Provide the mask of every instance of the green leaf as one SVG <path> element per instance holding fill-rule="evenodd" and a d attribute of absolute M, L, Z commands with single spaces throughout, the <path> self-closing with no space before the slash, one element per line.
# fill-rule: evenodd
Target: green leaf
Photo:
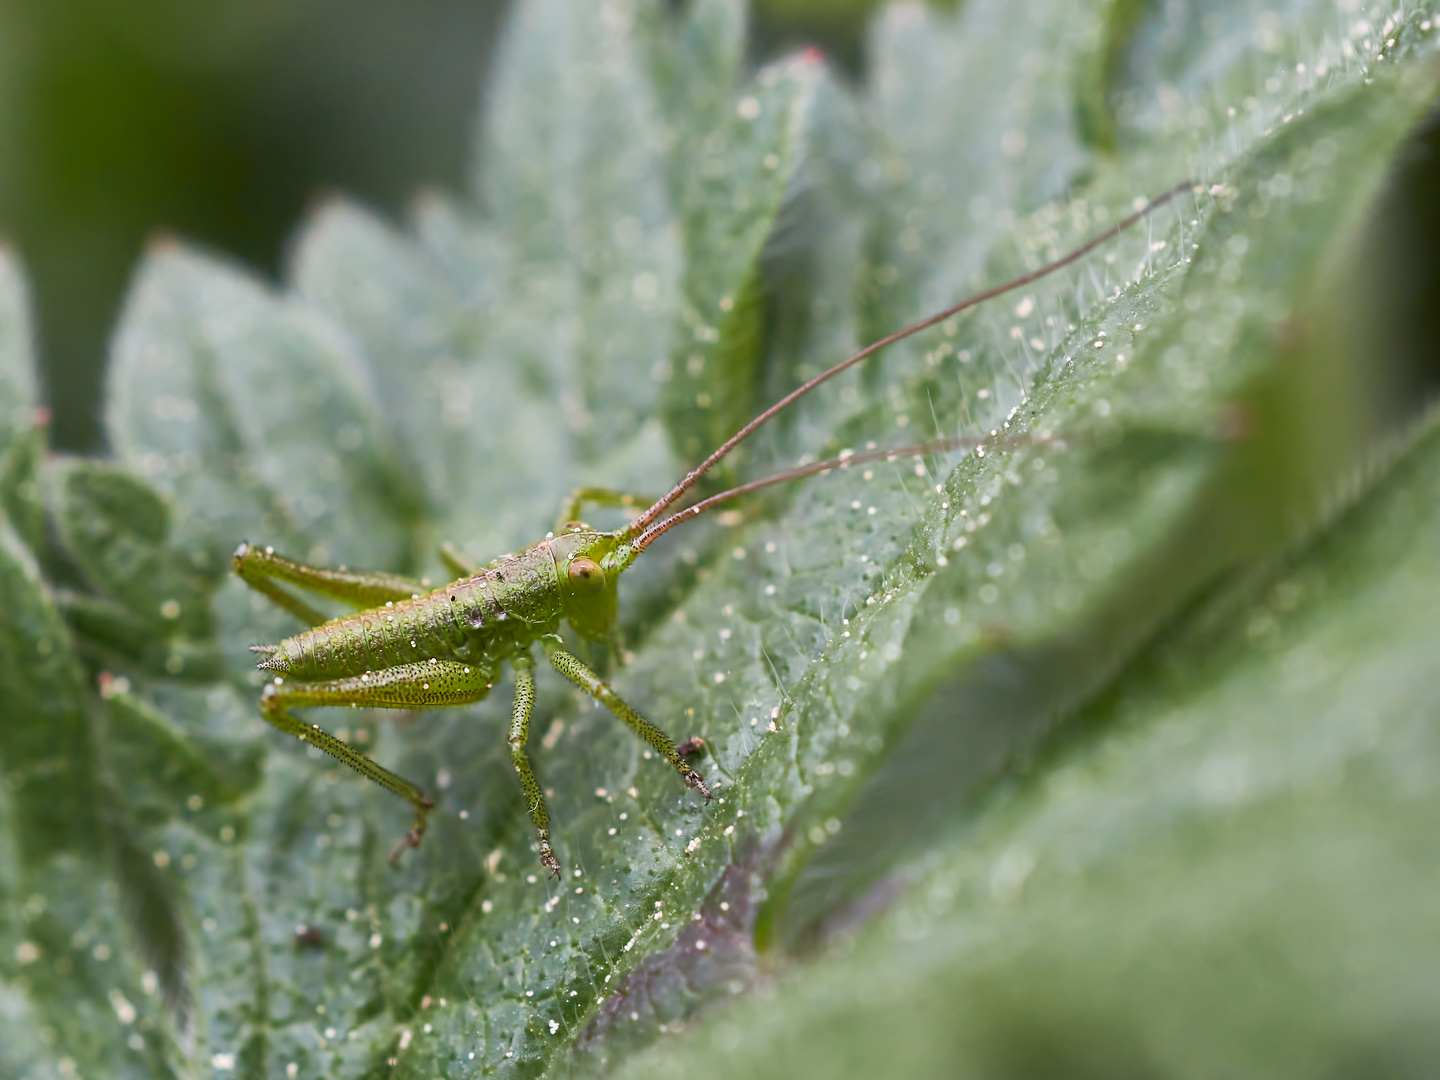
<path fill-rule="evenodd" d="M 1115 117 L 1112 102 L 1133 35 L 1154 8 L 1152 0 L 1110 0 L 1100 11 L 1102 25 L 1098 45 L 1088 54 L 1088 61 L 1078 68 L 1075 90 L 1076 115 L 1075 121 L 1079 137 L 1093 149 L 1113 153 L 1116 149 Z"/>
<path fill-rule="evenodd" d="M 321 314 L 272 294 L 254 280 L 178 247 L 159 247 L 150 253 L 135 282 L 117 336 L 107 412 L 110 435 L 121 461 L 155 484 L 177 506 L 176 533 L 182 546 L 224 558 L 253 529 L 255 540 L 301 542 L 302 537 L 343 534 L 354 537 L 357 554 L 396 565 L 411 557 L 405 523 L 414 505 L 398 473 L 394 447 L 373 383 L 345 336 Z M 320 447 L 310 432 L 317 423 L 326 434 Z"/>
<path fill-rule="evenodd" d="M 7 249 L 0 247 L 0 508 L 24 541 L 36 552 L 43 550 L 44 540 L 43 506 L 38 480 L 39 462 L 45 451 L 48 416 L 39 410 L 32 342 L 28 289 L 17 257 Z"/>
<path fill-rule="evenodd" d="M 823 92 L 819 62 L 798 58 L 763 69 L 722 116 L 704 115 L 692 119 L 689 138 L 677 147 L 684 170 L 674 183 L 686 256 L 680 322 L 669 359 L 660 371 L 666 382 L 660 405 L 678 455 L 693 463 L 710 452 L 754 415 L 764 349 L 766 287 L 764 257 L 788 198 L 792 200 L 808 153 L 817 95 Z"/>
<path fill-rule="evenodd" d="M 257 764 L 263 750 L 253 742 L 227 741 L 206 737 L 202 731 L 188 737 L 164 714 L 131 694 L 112 687 L 105 697 L 108 722 L 109 761 L 116 775 L 126 778 L 125 791 L 134 815 L 158 825 L 183 816 L 185 811 L 230 804 L 259 781 Z"/>
<path fill-rule="evenodd" d="M 1036 5 L 968 4 L 952 15 L 915 5 L 892 5 L 878 21 L 873 38 L 873 105 L 877 125 L 890 155 L 880 161 L 883 179 L 910 189 L 891 210 L 911 231 L 898 230 L 889 242 L 932 262 L 930 288 L 919 297 L 922 310 L 932 310 L 969 287 L 988 283 L 986 260 L 996 245 L 1010 239 L 1018 217 L 1056 197 L 1092 164 L 1074 129 L 1069 91 L 1085 50 L 1099 35 L 1101 4 L 1044 3 Z M 909 221 L 900 216 L 913 207 L 917 210 Z"/>
<path fill-rule="evenodd" d="M 684 5 L 644 4 L 637 7 L 635 15 L 656 102 L 664 118 L 672 200 L 683 203 L 683 193 L 695 167 L 697 153 L 710 133 L 724 125 L 735 103 L 734 93 L 743 76 L 747 13 L 741 0 L 696 0 Z"/>
<path fill-rule="evenodd" d="M 658 385 L 649 374 L 664 359 L 677 297 L 675 286 L 680 254 L 671 215 L 657 106 L 641 65 L 629 9 L 563 0 L 544 0 L 515 8 L 494 73 L 473 182 L 482 204 L 512 252 L 508 302 L 523 312 L 524 340 L 511 340 L 511 360 L 548 379 L 550 394 L 560 402 L 577 453 L 593 454 L 624 438 L 653 411 Z M 534 335 L 534 327 L 548 324 L 547 333 Z"/>
<path fill-rule="evenodd" d="M 81 644 L 69 645 L 79 709 L 106 722 L 93 749 L 110 888 L 97 889 L 92 857 L 51 860 L 42 884 L 5 894 L 0 960 L 28 941 L 21 994 L 58 1034 L 18 1053 L 28 1065 L 70 1052 L 78 1070 L 363 1076 L 589 1073 L 627 1068 L 762 1071 L 818 1037 L 835 1071 L 1074 1071 L 1209 1061 L 1254 1073 L 1245 1019 L 1272 999 L 1258 975 L 1232 1011 L 1206 957 L 1249 930 L 1290 957 L 1308 941 L 1254 883 L 1268 859 L 1309 882 L 1338 819 L 1312 794 L 1289 806 L 1197 806 L 1234 779 L 1202 752 L 1211 724 L 1252 760 L 1302 766 L 1306 715 L 1283 713 L 1296 661 L 1256 659 L 1283 615 L 1305 610 L 1275 560 L 1345 490 L 1373 482 L 1372 351 L 1355 298 L 1365 220 L 1407 135 L 1435 99 L 1430 9 L 1336 21 L 1329 5 L 1298 5 L 1294 27 L 1242 2 L 1221 4 L 1175 37 L 1168 8 L 972 0 L 953 16 L 901 4 L 877 19 L 868 88 L 834 81 L 814 57 L 784 59 L 742 79 L 741 9 L 720 0 L 602 4 L 544 0 L 515 10 L 487 100 L 470 196 L 426 195 L 406 226 L 333 202 L 303 228 L 285 292 L 174 245 L 146 257 L 116 338 L 107 414 L 119 463 L 53 465 L 54 586 Z M 622 647 L 589 656 L 624 697 L 678 738 L 701 735 L 716 799 L 706 807 L 610 716 L 544 671 L 531 739 L 566 877 L 546 881 L 509 758 L 510 680 L 479 705 L 398 719 L 351 709 L 314 718 L 425 789 L 437 805 L 425 845 L 392 870 L 385 856 L 409 821 L 403 804 L 260 721 L 251 646 L 296 630 L 233 580 L 213 593 L 213 618 L 168 637 L 158 605 L 192 569 L 205 579 L 245 537 L 311 561 L 438 575 L 441 538 L 479 562 L 542 536 L 577 483 L 658 491 L 688 455 L 862 342 L 1062 254 L 1189 176 L 1175 201 L 1072 267 L 953 319 L 824 385 L 731 465 L 748 478 L 810 456 L 993 432 L 985 452 L 900 457 L 837 470 L 666 536 L 626 578 Z M 1279 1048 L 1327 1030 L 1342 1050 L 1364 1026 L 1402 1048 L 1424 993 L 1310 1006 L 1296 981 Z M 1342 526 L 1396 539 L 1430 535 L 1375 507 L 1429 505 L 1413 478 L 1432 434 Z M 207 683 L 121 646 L 127 634 L 220 651 L 225 673 Z M 1179 925 L 1175 966 L 1147 983 L 1170 911 L 1199 912 L 1213 882 L 1219 915 Z M 1367 968 L 1402 988 L 1427 979 L 1418 946 Z M 1303 929 L 1343 942 L 1363 912 L 1346 901 Z M 1402 811 L 1354 802 L 1353 827 L 1388 835 Z M 107 985 L 153 1022 L 138 1052 Z M 6 794 L 3 836 L 15 848 L 25 804 Z M 1205 1047 L 1187 1042 L 1187 1009 L 1210 1019 Z M 97 701 L 75 657 L 110 670 Z M 121 976 L 107 984 L 93 952 L 102 935 Z M 184 978 L 194 985 L 193 1047 L 183 1039 Z M 34 561 L 15 543 L 22 579 L 45 599 Z M 1401 546 L 1375 572 L 1423 563 Z M 735 1042 L 728 1008 L 762 1037 Z M 1397 673 L 1424 662 L 1421 645 L 1393 659 Z M 119 945 L 125 911 L 139 947 Z"/>
<path fill-rule="evenodd" d="M 463 305 L 448 277 L 424 252 L 358 207 L 333 201 L 308 226 L 295 250 L 293 276 L 297 291 L 315 306 L 329 313 L 358 340 L 379 380 L 383 399 L 395 405 L 394 423 L 403 440 L 405 457 L 423 480 L 431 513 L 442 513 L 458 492 L 467 490 L 465 460 L 477 451 L 473 414 L 458 415 L 478 388 L 464 377 L 485 330 L 482 316 Z M 437 416 L 447 420 L 455 419 L 436 427 Z"/>
<path fill-rule="evenodd" d="M 64 598 L 67 616 L 91 641 L 114 650 L 157 676 L 169 675 L 209 681 L 222 673 L 211 639 L 215 633 L 208 600 L 220 566 L 209 566 L 170 547 L 170 508 L 150 487 L 124 471 L 97 463 L 72 462 L 58 466 L 53 480 L 56 529 L 65 550 L 101 597 L 70 594 Z"/>
<path fill-rule="evenodd" d="M 34 557 L 0 518 L 0 641 L 0 699 L 6 702 L 4 721 L 0 723 L 0 761 L 4 768 L 12 822 L 22 862 L 33 865 L 58 852 L 91 850 L 95 842 L 94 828 L 98 815 L 93 751 L 82 670 L 72 650 L 69 633 L 41 579 Z"/>
<path fill-rule="evenodd" d="M 31 426 L 38 399 L 33 357 L 28 291 L 16 255 L 6 248 L 0 248 L 0 457 L 4 454 L 18 434 Z"/>
<path fill-rule="evenodd" d="M 167 1003 L 183 1024 L 189 1001 L 184 988 L 184 937 L 168 893 L 155 887 L 154 868 L 147 855 L 137 857 L 122 807 L 102 776 L 82 674 L 67 629 L 42 582 L 32 556 L 0 518 L 0 697 L 7 705 L 0 727 L 0 764 L 4 770 L 5 873 L 0 878 L 5 973 L 17 987 L 33 994 L 43 1044 L 63 1047 L 65 1057 L 87 1071 L 112 1075 L 168 1075 L 164 1015 L 142 1005 L 148 1027 L 159 1025 L 156 1037 L 141 1040 L 146 1054 L 124 1056 L 121 1012 L 134 1019 L 143 996 L 141 971 L 125 959 L 126 927 L 95 870 L 113 857 L 122 908 L 132 914 L 128 928 L 146 965 L 158 968 Z M 37 1062 L 38 1046 L 21 1060 Z"/>
<path fill-rule="evenodd" d="M 24 995 L 25 1007 L 6 1014 L 4 1050 L 22 1063 L 16 1075 L 56 1075 L 60 1068 L 122 1078 L 173 1077 L 182 1063 L 164 1006 L 159 979 L 148 963 L 158 955 L 144 938 L 138 956 L 131 950 L 136 939 L 122 922 L 111 881 L 90 862 L 63 855 L 25 873 L 5 865 L 6 916 L 2 930 L 7 997 Z M 164 903 L 158 902 L 139 914 L 142 922 L 164 924 L 173 941 L 177 928 Z M 126 904 L 140 897 L 126 886 Z M 153 862 L 140 873 L 155 874 Z"/>
<path fill-rule="evenodd" d="M 942 835 L 906 878 L 904 899 L 854 939 L 837 921 L 833 949 L 760 1000 L 748 1001 L 630 1063 L 626 1076 L 957 1075 L 1314 1075 L 1342 1062 L 1392 1075 L 1424 1075 L 1436 1047 L 1429 1019 L 1440 1005 L 1424 961 L 1440 944 L 1429 898 L 1437 886 L 1431 822 L 1440 803 L 1436 764 L 1437 537 L 1440 525 L 1440 428 L 1434 419 L 1380 484 L 1319 536 L 1213 596 L 1151 645 L 1080 719 L 1079 731 L 977 815 Z M 873 899 L 898 893 L 896 880 Z"/>
<path fill-rule="evenodd" d="M 509 344 L 495 324 L 506 306 L 494 298 L 467 296 L 465 283 L 473 269 L 427 250 L 356 207 L 335 202 L 321 212 L 300 238 L 292 272 L 302 296 L 343 324 L 374 367 L 405 453 L 424 490 L 429 523 L 427 548 L 450 539 L 481 562 L 528 542 L 536 521 L 552 518 L 572 479 L 563 412 L 537 382 L 501 359 Z M 448 210 L 437 200 L 423 213 L 437 248 L 469 227 L 434 220 Z M 554 432 L 560 437 L 507 445 L 495 435 L 512 425 L 519 431 Z"/>
<path fill-rule="evenodd" d="M 42 462 L 48 450 L 48 421 L 40 417 L 28 429 L 17 433 L 0 459 L 0 511 L 7 515 L 12 526 L 33 552 L 43 552 L 46 547 L 45 510 L 41 479 Z"/>

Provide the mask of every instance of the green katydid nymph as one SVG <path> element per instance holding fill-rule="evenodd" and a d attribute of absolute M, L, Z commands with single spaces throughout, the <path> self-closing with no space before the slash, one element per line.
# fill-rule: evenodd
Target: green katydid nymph
<path fill-rule="evenodd" d="M 538 644 L 555 669 L 606 706 L 678 771 L 684 784 L 710 800 L 711 790 L 668 735 L 627 703 L 565 647 L 559 632 L 563 621 L 586 640 L 606 639 L 617 611 L 618 579 L 661 534 L 729 498 L 831 469 L 894 455 L 941 451 L 980 444 L 982 440 L 959 438 L 817 462 L 741 485 L 666 516 L 702 476 L 762 424 L 820 384 L 889 345 L 939 323 L 965 309 L 1033 281 L 1075 261 L 1192 186 L 1186 180 L 1067 255 L 1028 274 L 968 298 L 872 344 L 806 382 L 752 419 L 629 524 L 615 531 L 595 530 L 577 519 L 585 503 L 623 507 L 641 505 L 634 497 L 599 489 L 577 490 L 556 530 L 528 548 L 479 567 L 469 566 L 450 548 L 441 556 L 458 579 L 439 589 L 402 576 L 311 567 L 277 556 L 272 549 L 242 543 L 234 556 L 234 571 L 247 583 L 309 626 L 276 645 L 255 646 L 260 669 L 272 676 L 261 693 L 260 709 L 267 722 L 332 756 L 408 801 L 415 810 L 414 825 L 390 856 L 420 844 L 433 805 L 420 788 L 383 767 L 352 746 L 290 712 L 294 707 L 337 706 L 409 710 L 465 705 L 486 698 L 508 660 L 516 683 L 509 749 L 538 837 L 540 863 L 557 876 L 561 867 L 553 848 L 545 797 L 525 751 L 534 703 L 534 651 Z M 354 607 L 354 612 L 330 620 L 280 585 L 288 584 Z"/>

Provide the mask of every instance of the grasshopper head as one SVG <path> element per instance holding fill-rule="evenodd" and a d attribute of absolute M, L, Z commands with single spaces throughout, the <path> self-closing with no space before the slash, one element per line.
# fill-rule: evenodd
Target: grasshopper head
<path fill-rule="evenodd" d="M 618 598 L 617 579 L 638 555 L 621 533 L 595 531 L 582 524 L 554 537 L 550 542 L 556 565 L 565 617 L 579 634 L 593 640 L 603 640 L 608 636 L 617 610 Z"/>

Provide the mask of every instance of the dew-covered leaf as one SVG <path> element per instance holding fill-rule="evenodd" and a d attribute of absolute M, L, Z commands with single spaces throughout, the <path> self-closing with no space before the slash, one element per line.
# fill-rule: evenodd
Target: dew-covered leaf
<path fill-rule="evenodd" d="M 548 380 L 550 394 L 561 404 L 576 453 L 591 454 L 612 448 L 653 412 L 658 386 L 650 372 L 666 358 L 678 296 L 679 238 L 668 193 L 660 114 L 642 63 L 631 4 L 599 5 L 577 0 L 539 0 L 515 7 L 489 87 L 472 182 L 483 207 L 512 251 L 506 305 L 523 319 L 524 331 L 510 325 L 508 362 L 530 368 Z"/>
<path fill-rule="evenodd" d="M 151 254 L 118 333 L 108 411 L 121 467 L 56 464 L 56 533 L 65 554 L 57 593 L 84 643 L 136 621 L 153 631 L 166 573 L 225 558 L 241 537 L 352 568 L 437 573 L 432 545 L 441 538 L 478 563 L 540 537 L 576 483 L 653 491 L 676 477 L 673 448 L 711 445 L 750 412 L 865 341 L 953 301 L 963 291 L 1036 269 L 1187 177 L 1193 182 L 1143 223 L 1062 272 L 938 327 L 841 375 L 732 463 L 743 477 L 799 458 L 993 432 L 984 451 L 870 460 L 736 505 L 649 550 L 624 582 L 623 641 L 582 653 L 634 704 L 678 739 L 702 735 L 708 806 L 603 709 L 541 671 L 529 745 L 550 809 L 561 881 L 546 880 L 510 760 L 507 674 L 484 702 L 415 716 L 324 709 L 313 720 L 418 784 L 436 802 L 422 848 L 391 869 L 385 857 L 408 823 L 408 808 L 266 726 L 249 648 L 297 629 L 232 580 L 215 593 L 216 638 L 229 666 L 220 681 L 190 682 L 115 649 L 103 700 L 88 697 L 127 845 L 111 840 L 111 884 L 56 892 L 92 865 L 48 862 L 39 913 L 8 892 L 0 947 L 63 956 L 87 979 L 122 910 L 153 887 L 159 911 L 180 912 L 188 932 L 117 950 L 129 980 L 112 983 L 141 1017 L 155 1018 L 128 1068 L 158 1073 L 183 1043 L 138 964 L 193 954 L 193 1060 L 236 1076 L 592 1075 L 662 1039 L 696 1071 L 727 1063 L 725 1001 L 753 1010 L 775 1061 L 835 1023 L 836 1068 L 895 1071 L 852 1048 L 893 1042 L 844 1009 L 898 986 L 883 1016 L 920 1068 L 937 1054 L 979 1046 L 979 1072 L 1031 1067 L 1006 1053 L 1012 972 L 1062 1019 L 1083 994 L 1085 930 L 1125 910 L 1116 893 L 1050 869 L 1040 831 L 1141 870 L 1170 848 L 1165 813 L 1151 815 L 1126 782 L 1149 783 L 1161 806 L 1202 766 L 1166 704 L 1185 679 L 1137 691 L 1136 654 L 1210 667 L 1217 685 L 1249 656 L 1170 630 L 1225 577 L 1247 573 L 1314 521 L 1372 438 L 1364 373 L 1374 347 L 1358 335 L 1348 286 L 1368 210 L 1406 135 L 1434 97 L 1427 9 L 1367 14 L 1375 39 L 1358 45 L 1356 18 L 1297 4 L 1298 30 L 1242 3 L 1224 4 L 1176 42 L 1166 5 L 969 2 L 952 14 L 896 4 L 877 18 L 869 86 L 840 81 L 813 54 L 742 72 L 739 6 L 722 0 L 538 1 L 516 7 L 488 95 L 470 195 L 425 196 L 407 225 L 331 202 L 296 243 L 291 292 L 276 292 L 217 262 L 175 249 Z M 1284 862 L 1325 835 L 1257 808 L 1235 826 L 1236 851 Z M 1150 1012 L 1105 1030 L 1159 1040 L 1184 1015 L 1185 981 L 1156 982 Z M 1017 909 L 1044 883 L 1046 908 L 1014 931 L 1026 952 L 983 951 L 968 930 Z M 131 1033 L 113 1000 L 76 1068 L 102 1074 Z M 895 1013 L 935 1016 L 936 1003 L 975 1000 L 967 1043 L 946 1042 Z M 1088 752 L 1147 824 L 1127 833 L 1112 813 L 1110 779 L 1067 785 L 1064 764 Z M 28 984 L 23 1003 L 106 1003 L 66 982 Z M 1216 710 L 1234 740 L 1263 739 L 1259 704 Z M 1199 905 L 1206 879 L 1172 851 L 1173 891 Z M 939 948 L 895 949 L 897 926 L 933 926 Z M 1123 779 L 1117 731 L 1155 755 Z M 1272 631 L 1247 613 L 1236 630 L 1253 646 Z M 1074 972 L 1076 997 L 1033 974 Z M 96 920 L 77 936 L 74 905 L 93 902 Z M 814 951 L 857 940 L 854 963 Z M 1041 795 L 1006 802 L 1006 785 L 1028 781 Z"/>
<path fill-rule="evenodd" d="M 670 355 L 655 375 L 666 381 L 659 406 L 678 454 L 694 464 L 753 416 L 765 349 L 766 250 L 769 243 L 799 245 L 806 240 L 786 231 L 780 219 L 788 201 L 797 198 L 796 184 L 813 148 L 815 98 L 822 92 L 823 70 L 818 60 L 800 56 L 764 68 L 749 85 L 739 88 L 730 108 L 716 117 L 703 114 L 692 121 L 711 120 L 713 127 L 692 131 L 688 142 L 677 148 L 683 155 L 674 184 L 685 253 L 680 320 Z"/>
<path fill-rule="evenodd" d="M 334 202 L 307 227 L 298 245 L 293 274 L 299 294 L 343 324 L 359 345 L 379 380 L 408 462 L 425 494 L 428 549 L 448 539 L 480 564 L 533 538 L 536 529 L 552 521 L 569 487 L 577 484 L 563 412 L 542 380 L 509 361 L 503 305 L 465 296 L 460 284 L 467 276 L 416 243 L 354 206 Z M 441 226 L 442 204 L 433 201 L 422 215 L 437 247 L 470 227 L 457 221 Z M 428 566 L 432 550 L 420 553 Z"/>
<path fill-rule="evenodd" d="M 145 889 L 149 909 L 130 903 L 139 895 L 130 887 L 153 873 L 153 867 L 111 878 L 111 861 L 123 843 L 133 851 L 133 841 L 105 776 L 94 738 L 93 707 L 67 628 L 42 581 L 32 555 L 0 517 L 0 701 L 0 764 L 5 776 L 0 933 L 4 950 L 3 969 L 12 985 L 30 994 L 46 1051 L 20 1052 L 28 1067 L 39 1067 L 58 1045 L 66 1059 L 92 1073 L 122 1076 L 167 1075 L 169 1017 L 159 1008 L 143 1009 L 156 1036 L 141 1038 L 141 1054 L 126 1054 L 124 1012 L 133 1024 L 143 994 L 141 972 L 127 957 L 128 941 L 139 940 L 141 957 L 166 959 L 166 992 L 173 1011 L 184 1012 L 183 937 L 170 898 Z M 106 881 L 118 881 L 121 901 L 136 918 L 124 919 Z"/>
<path fill-rule="evenodd" d="M 39 573 L 34 557 L 0 518 L 0 700 L 6 702 L 0 728 L 0 762 L 5 770 L 7 798 L 20 855 L 26 863 L 38 862 L 60 851 L 93 851 L 97 816 L 94 756 L 83 673 L 72 648 L 70 636 Z"/>
<path fill-rule="evenodd" d="M 881 872 L 890 853 L 904 848 L 920 822 L 959 811 L 987 781 L 1051 729 L 1056 717 L 1092 693 L 1136 645 L 1227 563 L 1265 548 L 1315 509 L 1314 496 L 1356 452 L 1355 434 L 1343 428 L 1344 411 L 1309 382 L 1322 374 L 1327 390 L 1351 385 L 1350 346 L 1331 319 L 1332 282 L 1396 147 L 1417 118 L 1429 88 L 1400 81 L 1379 91 L 1354 83 L 1234 164 L 1225 175 L 1238 201 L 1204 208 L 1191 260 L 1147 274 L 1081 324 L 1033 384 L 1007 426 L 1012 437 L 1044 439 L 1046 431 L 1072 433 L 1063 453 L 1033 445 L 963 462 L 909 532 L 868 556 L 889 566 L 883 577 L 855 583 L 867 611 L 791 693 L 801 714 L 796 785 L 809 809 L 786 815 L 787 827 L 802 835 L 844 810 L 860 824 L 804 869 L 781 932 L 795 934 Z M 1283 201 L 1265 195 L 1276 165 L 1323 135 L 1351 151 L 1303 180 L 1312 195 Z M 854 753 L 886 765 L 852 806 L 858 785 L 820 777 Z M 1231 238 L 1242 230 L 1261 257 L 1226 264 Z M 1231 408 L 1246 416 L 1252 431 L 1239 442 L 1223 433 Z M 784 890 L 772 881 L 765 920 L 785 909 Z M 811 856 L 797 840 L 781 860 L 806 862 Z M 918 819 L 899 800 L 902 790 L 925 806 Z M 1183 220 L 1166 234 L 1171 247 L 1191 231 Z M 875 727 L 880 747 L 865 731 L 881 715 L 900 726 Z M 893 521 L 913 511 L 897 500 L 886 515 Z M 1292 262 L 1279 253 L 1312 251 Z M 847 739 L 824 734 L 845 725 Z"/>
<path fill-rule="evenodd" d="M 71 461 L 56 465 L 53 476 L 55 521 L 61 544 L 100 596 L 69 593 L 62 601 L 76 628 L 93 627 L 92 639 L 146 666 L 154 673 L 207 681 L 220 675 L 219 660 L 209 640 L 215 634 L 208 598 L 222 566 L 202 565 L 170 546 L 170 507 L 152 488 L 123 470 L 93 462 Z"/>
<path fill-rule="evenodd" d="M 149 961 L 166 954 L 142 946 L 137 957 L 133 922 L 128 927 L 116 899 L 112 865 L 64 854 L 23 872 L 7 859 L 0 882 L 4 886 L 5 918 L 0 933 L 7 990 L 3 1051 L 22 1063 L 15 1076 L 59 1076 L 62 1070 L 123 1078 L 170 1077 L 182 1076 L 185 1066 L 157 974 Z M 168 918 L 166 906 L 158 903 L 140 918 L 160 922 L 171 943 L 178 941 L 179 924 Z"/>
<path fill-rule="evenodd" d="M 1437 809 L 1437 639 L 1440 434 L 1432 416 L 1427 431 L 1375 489 L 1319 536 L 1212 597 L 1139 656 L 1101 701 L 1084 711 L 1080 731 L 972 820 L 935 838 L 925 860 L 878 888 L 869 902 L 894 908 L 848 943 L 858 924 L 833 924 L 835 950 L 760 999 L 746 1003 L 629 1064 L 626 1076 L 924 1075 L 1220 1075 L 1315 1076 L 1343 1064 L 1359 1075 L 1423 1076 L 1436 1051 L 1431 1019 L 1440 1003 L 1427 961 L 1440 943 L 1430 898 L 1437 886 L 1433 819 Z"/>

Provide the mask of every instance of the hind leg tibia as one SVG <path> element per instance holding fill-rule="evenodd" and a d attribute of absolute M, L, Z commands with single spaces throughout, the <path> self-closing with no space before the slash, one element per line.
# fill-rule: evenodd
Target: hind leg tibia
<path fill-rule="evenodd" d="M 317 748 L 409 802 L 415 809 L 415 825 L 390 856 L 393 863 L 407 847 L 420 845 L 433 803 L 415 786 L 315 724 L 305 724 L 289 711 L 292 707 L 327 706 L 409 709 L 467 704 L 483 697 L 488 689 L 489 671 L 451 661 L 437 661 L 409 664 L 353 677 L 311 682 L 295 681 L 278 675 L 263 688 L 260 702 L 262 715 L 270 724 Z"/>

